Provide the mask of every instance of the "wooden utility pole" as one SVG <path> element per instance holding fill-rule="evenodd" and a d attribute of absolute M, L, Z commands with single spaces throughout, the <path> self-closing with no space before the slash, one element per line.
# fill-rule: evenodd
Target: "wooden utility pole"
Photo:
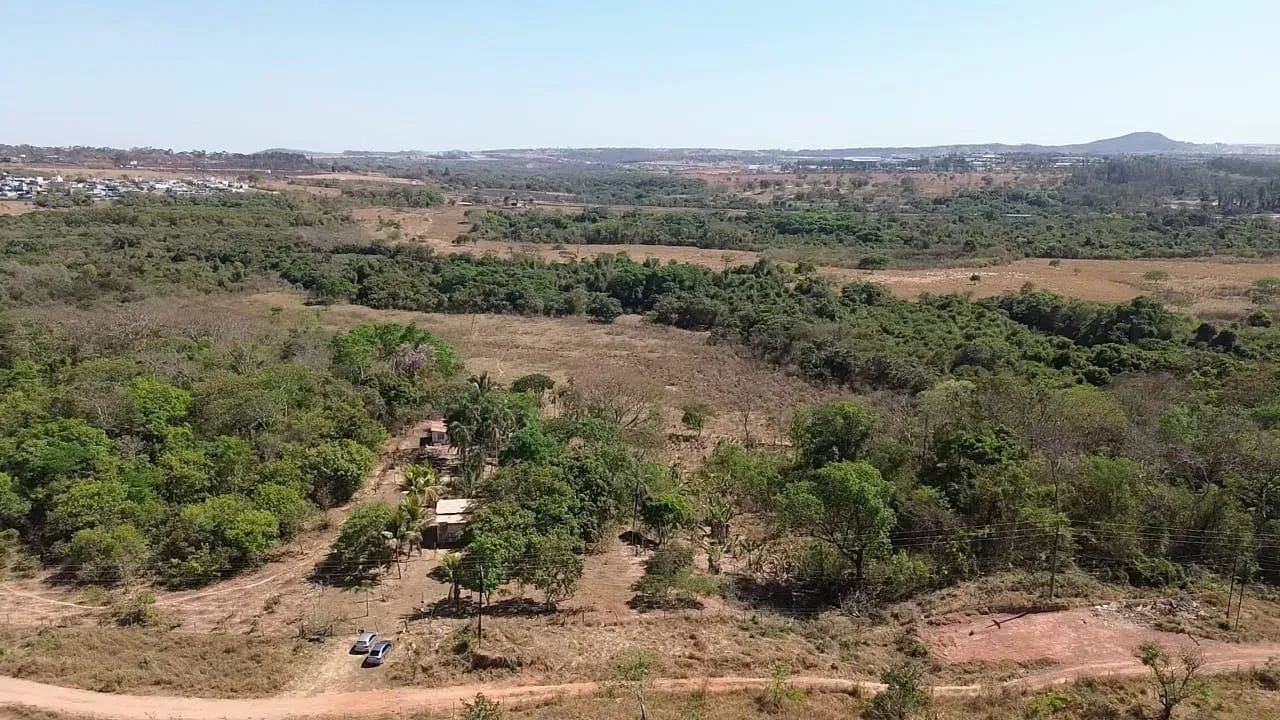
<path fill-rule="evenodd" d="M 1054 535 L 1051 554 L 1051 573 L 1049 587 L 1049 599 L 1051 602 L 1055 599 L 1056 591 L 1056 578 L 1058 570 L 1058 550 L 1061 533 L 1061 519 L 1060 516 L 1055 524 Z"/>
<path fill-rule="evenodd" d="M 1247 569 L 1241 574 L 1240 587 L 1240 594 L 1237 605 L 1235 625 L 1235 629 L 1239 631 L 1243 603 L 1247 582 Z"/>
<path fill-rule="evenodd" d="M 1058 561 L 1059 545 L 1062 529 L 1062 518 L 1060 508 L 1060 495 L 1056 460 L 1050 460 L 1050 469 L 1053 476 L 1054 492 L 1054 506 L 1055 518 L 1054 535 L 1051 552 L 1051 573 L 1049 587 L 1049 599 L 1051 603 L 1056 598 L 1056 579 L 1058 568 Z"/>
<path fill-rule="evenodd" d="M 486 593 L 485 590 L 485 572 L 483 562 L 479 566 L 480 592 L 480 600 L 477 618 L 477 640 L 483 640 L 483 621 L 485 598 Z"/>
<path fill-rule="evenodd" d="M 1232 604 L 1235 597 L 1235 587 L 1237 572 L 1239 561 L 1238 551 L 1236 555 L 1233 559 L 1229 589 L 1228 602 L 1226 618 L 1229 627 L 1231 623 Z"/>

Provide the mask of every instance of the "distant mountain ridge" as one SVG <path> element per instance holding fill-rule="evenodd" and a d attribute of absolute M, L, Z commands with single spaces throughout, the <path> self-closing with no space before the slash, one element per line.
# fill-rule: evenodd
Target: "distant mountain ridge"
<path fill-rule="evenodd" d="M 375 157 L 396 158 L 474 159 L 495 158 L 553 161 L 573 161 L 624 164 L 653 162 L 726 161 L 765 163 L 803 158 L 874 157 L 932 157 L 955 154 L 1113 155 L 1280 155 L 1280 144 L 1259 144 L 1195 143 L 1175 140 L 1157 132 L 1143 131 L 1084 143 L 1057 145 L 993 143 L 974 143 L 928 146 L 874 146 L 815 149 L 781 149 L 669 148 L 613 147 L 510 148 L 467 151 L 430 152 L 424 151 L 344 151 L 340 153 L 297 151 L 315 159 Z"/>
<path fill-rule="evenodd" d="M 1280 145 L 1211 143 L 1203 144 L 1174 140 L 1160 133 L 1145 131 L 1085 143 L 1057 145 L 986 143 L 915 147 L 864 147 L 797 151 L 798 155 L 812 154 L 823 157 L 872 155 L 879 156 L 891 155 L 912 157 L 980 153 L 1007 154 L 1011 153 L 1089 155 L 1162 154 L 1220 155 L 1225 154 L 1280 154 Z"/>

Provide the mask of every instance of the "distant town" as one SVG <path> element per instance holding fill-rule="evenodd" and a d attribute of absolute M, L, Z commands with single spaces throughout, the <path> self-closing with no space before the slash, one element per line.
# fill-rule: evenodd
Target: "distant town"
<path fill-rule="evenodd" d="M 247 184 L 212 177 L 204 178 L 169 179 L 125 178 L 117 179 L 81 177 L 70 178 L 61 174 L 45 175 L 18 175 L 0 171 L 0 200 L 25 200 L 43 204 L 90 204 L 96 200 L 117 199 L 131 193 L 143 193 L 176 196 L 245 192 L 250 188 Z"/>

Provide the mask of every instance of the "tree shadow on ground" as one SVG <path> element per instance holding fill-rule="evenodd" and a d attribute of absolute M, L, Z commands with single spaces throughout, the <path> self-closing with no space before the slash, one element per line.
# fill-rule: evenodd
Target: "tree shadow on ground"
<path fill-rule="evenodd" d="M 771 581 L 763 581 L 747 576 L 735 575 L 730 577 L 730 583 L 725 594 L 732 600 L 754 610 L 764 610 L 782 615 L 808 616 L 819 610 L 835 607 L 838 599 L 837 595 L 810 589 L 797 587 Z"/>
<path fill-rule="evenodd" d="M 334 552 L 330 552 L 313 566 L 308 576 L 309 581 L 318 585 L 330 587 L 349 588 L 358 586 L 365 582 L 376 580 L 380 574 L 381 566 L 373 564 L 353 567 L 351 563 L 345 562 Z"/>
<path fill-rule="evenodd" d="M 656 611 L 701 610 L 705 609 L 705 604 L 696 598 L 688 596 L 674 596 L 666 597 L 647 595 L 638 593 L 627 601 L 627 607 L 642 613 Z"/>
<path fill-rule="evenodd" d="M 629 546 L 633 547 L 638 546 L 646 550 L 652 551 L 658 547 L 658 543 L 646 537 L 641 533 L 631 530 L 627 530 L 618 535 L 618 539 Z"/>
<path fill-rule="evenodd" d="M 548 608 L 545 602 L 523 597 L 505 599 L 485 604 L 482 611 L 486 617 L 526 617 L 567 618 L 584 614 L 584 610 L 580 608 L 563 609 L 556 607 Z M 400 617 L 410 621 L 436 619 L 470 619 L 476 617 L 480 611 L 479 603 L 465 596 L 456 602 L 446 597 L 420 607 L 409 613 Z"/>

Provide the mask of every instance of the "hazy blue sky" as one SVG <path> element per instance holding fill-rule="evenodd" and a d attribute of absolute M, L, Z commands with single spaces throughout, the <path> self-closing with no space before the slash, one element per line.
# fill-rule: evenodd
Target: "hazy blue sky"
<path fill-rule="evenodd" d="M 0 142 L 252 150 L 275 146 L 328 150 L 591 146 L 822 147 L 1000 141 L 1057 143 L 1083 141 L 1139 130 L 1156 130 L 1186 141 L 1280 142 L 1280 94 L 1274 83 L 1279 58 L 1280 3 L 1275 0 L 1109 0 L 962 2 L 765 1 L 403 2 L 141 1 L 0 0 Z"/>

